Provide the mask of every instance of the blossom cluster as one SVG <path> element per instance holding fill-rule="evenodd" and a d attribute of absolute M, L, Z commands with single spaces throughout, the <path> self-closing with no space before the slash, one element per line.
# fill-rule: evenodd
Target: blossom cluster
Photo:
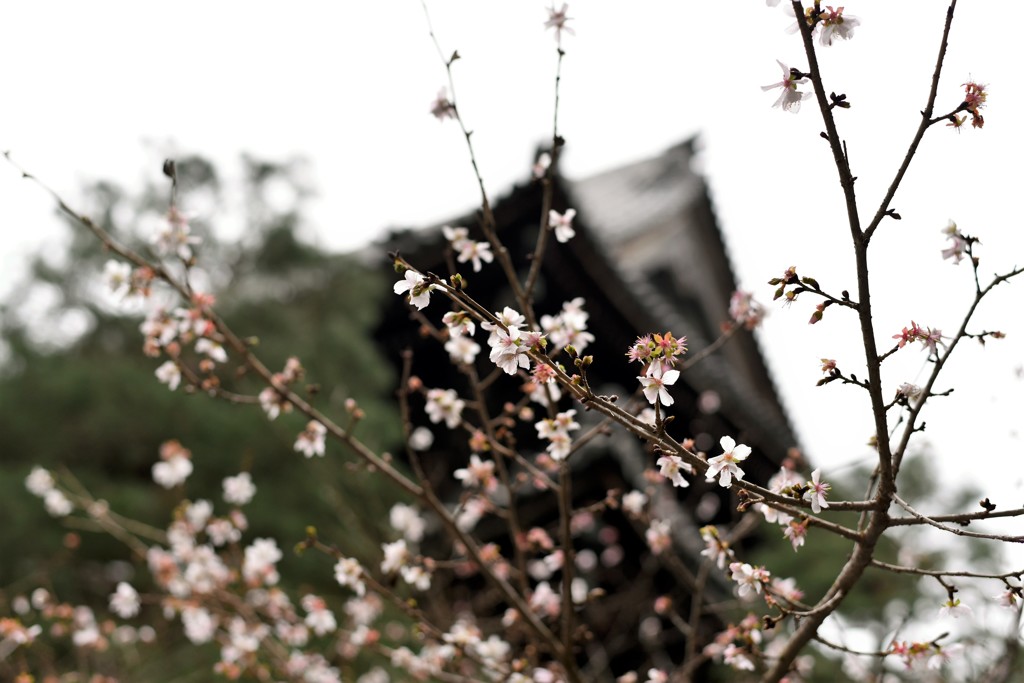
<path fill-rule="evenodd" d="M 907 344 L 916 341 L 920 341 L 923 347 L 933 354 L 937 353 L 937 345 L 941 343 L 942 337 L 941 330 L 934 328 L 925 328 L 912 321 L 910 327 L 905 327 L 898 333 L 891 337 L 897 341 L 897 347 L 902 348 Z"/>
<path fill-rule="evenodd" d="M 858 18 L 844 13 L 845 8 L 840 5 L 837 9 L 830 5 L 821 10 L 820 3 L 816 2 L 805 9 L 804 16 L 788 28 L 787 32 L 794 33 L 799 30 L 799 23 L 801 19 L 811 28 L 812 33 L 817 32 L 820 44 L 825 47 L 831 46 L 834 39 L 840 39 L 847 40 L 852 38 L 854 29 L 860 22 Z M 789 16 L 794 16 L 792 4 L 784 4 L 784 9 Z M 773 7 L 779 5 L 779 0 L 766 0 L 767 5 Z"/>
<path fill-rule="evenodd" d="M 645 396 L 651 405 L 658 403 L 663 406 L 671 406 L 675 401 L 666 388 L 676 383 L 681 373 L 674 367 L 682 355 L 687 352 L 686 337 L 675 338 L 670 331 L 663 334 L 644 335 L 638 338 L 627 352 L 627 358 L 632 362 L 641 363 L 642 373 L 636 378 L 640 381 Z"/>
<path fill-rule="evenodd" d="M 985 122 L 980 110 L 985 106 L 987 99 L 987 87 L 974 81 L 969 81 L 961 85 L 965 88 L 965 98 L 957 111 L 966 111 L 970 113 L 972 118 L 972 127 L 982 128 Z M 949 116 L 950 121 L 947 125 L 959 131 L 967 118 L 954 113 Z"/>
<path fill-rule="evenodd" d="M 556 315 L 545 315 L 541 317 L 540 324 L 550 343 L 553 353 L 570 346 L 581 355 L 594 339 L 593 334 L 587 331 L 587 323 L 589 315 L 583 308 L 585 302 L 582 297 L 577 297 L 569 301 L 563 303 L 561 311 Z"/>
<path fill-rule="evenodd" d="M 813 471 L 809 480 L 804 480 L 788 462 L 768 481 L 768 489 L 777 494 L 791 497 L 809 504 L 815 514 L 819 514 L 823 508 L 828 508 L 827 496 L 831 489 L 831 484 L 820 480 L 820 468 Z M 761 512 L 767 522 L 777 524 L 783 528 L 783 534 L 796 551 L 805 544 L 807 530 L 809 523 L 807 519 L 795 520 L 791 514 L 764 503 L 759 503 L 754 507 Z"/>
<path fill-rule="evenodd" d="M 498 323 L 484 322 L 481 327 L 490 333 L 487 342 L 490 348 L 489 359 L 507 374 L 514 375 L 521 369 L 528 369 L 530 365 L 529 350 L 543 350 L 547 345 L 547 339 L 542 333 L 524 328 L 526 321 L 525 316 L 513 309 L 506 306 L 503 311 L 494 313 Z"/>
<path fill-rule="evenodd" d="M 580 424 L 575 421 L 576 409 L 570 410 L 558 413 L 554 418 L 544 419 L 536 423 L 535 427 L 539 438 L 546 440 L 550 442 L 546 449 L 554 461 L 561 461 L 566 459 L 571 451 L 572 439 L 570 432 L 580 429 Z"/>
<path fill-rule="evenodd" d="M 283 392 L 287 390 L 289 386 L 301 380 L 305 373 L 305 371 L 297 357 L 290 357 L 286 362 L 283 370 L 272 375 L 270 384 L 259 393 L 258 398 L 260 405 L 269 420 L 274 420 L 282 413 L 291 412 L 293 406 L 286 398 Z"/>

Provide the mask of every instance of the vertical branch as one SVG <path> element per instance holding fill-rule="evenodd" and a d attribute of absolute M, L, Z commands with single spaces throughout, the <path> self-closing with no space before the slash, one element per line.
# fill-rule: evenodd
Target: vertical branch
<path fill-rule="evenodd" d="M 523 535 L 518 513 L 518 501 L 513 481 L 505 460 L 513 457 L 498 447 L 498 442 L 489 413 L 476 369 L 473 365 L 468 365 L 466 372 L 469 377 L 481 424 L 488 441 L 492 446 L 496 468 L 501 482 L 508 492 L 508 501 L 507 520 L 512 541 L 513 557 L 517 568 L 519 588 L 523 595 L 528 594 L 526 558 L 520 545 Z"/>
<path fill-rule="evenodd" d="M 477 161 L 471 136 L 472 132 L 467 129 L 458 107 L 454 80 L 451 67 L 453 62 L 459 58 L 457 51 L 449 58 L 445 57 L 433 28 L 425 0 L 420 0 L 428 26 L 429 35 L 444 65 L 451 94 L 450 102 L 454 116 L 465 139 L 471 163 L 481 196 L 481 227 L 499 262 L 511 287 L 518 306 L 525 316 L 531 328 L 536 328 L 537 324 L 530 300 L 520 281 L 507 249 L 500 240 L 497 231 L 497 224 Z"/>
<path fill-rule="evenodd" d="M 561 461 L 558 495 L 563 555 L 562 576 L 562 600 L 561 635 L 565 658 L 564 665 L 569 672 L 575 669 L 575 662 L 573 654 L 573 626 L 574 606 L 571 589 L 573 580 L 574 558 L 571 523 L 572 517 L 572 504 L 571 473 L 568 458 Z"/>
<path fill-rule="evenodd" d="M 939 83 L 954 12 L 957 0 L 952 0 L 947 10 L 943 34 L 933 74 L 928 98 L 925 108 L 921 113 L 922 119 L 903 161 L 878 208 L 874 217 L 864 233 L 865 239 L 869 240 L 886 214 L 890 204 L 913 158 L 926 130 L 935 122 L 932 118 Z"/>
<path fill-rule="evenodd" d="M 861 229 L 854 190 L 854 182 L 845 148 L 841 146 L 831 109 L 827 102 L 812 38 L 812 27 L 804 19 L 802 2 L 793 0 L 793 8 L 797 18 L 816 96 L 826 128 L 828 139 L 843 190 L 855 255 L 859 301 L 858 312 L 868 374 L 868 387 L 878 442 L 878 484 L 875 497 L 879 507 L 870 513 L 860 541 L 856 542 L 852 554 L 829 589 L 812 612 L 802 621 L 779 654 L 777 660 L 761 679 L 767 683 L 776 683 L 786 675 L 797 655 L 815 635 L 823 620 L 835 610 L 857 582 L 872 560 L 876 542 L 890 525 L 888 510 L 896 491 L 891 444 L 885 436 L 888 432 L 885 405 L 881 392 L 880 361 L 875 340 L 871 310 L 867 249 L 870 235 Z M 933 84 L 935 90 L 956 1 L 952 0 L 947 13 L 947 21 Z M 903 176 L 901 171 L 889 192 L 893 194 Z M 917 147 L 914 143 L 907 155 L 911 158 Z M 904 167 L 909 164 L 909 157 L 904 163 Z"/>
<path fill-rule="evenodd" d="M 525 288 L 526 295 L 531 298 L 537 281 L 549 237 L 548 232 L 550 212 L 552 208 L 553 194 L 554 189 L 552 182 L 556 175 L 560 153 L 563 142 L 558 132 L 558 117 L 559 113 L 561 69 L 565 52 L 559 47 L 557 49 L 558 57 L 555 82 L 555 96 L 552 144 L 550 153 L 551 157 L 551 162 L 542 180 L 543 186 L 543 194 L 538 238 Z"/>

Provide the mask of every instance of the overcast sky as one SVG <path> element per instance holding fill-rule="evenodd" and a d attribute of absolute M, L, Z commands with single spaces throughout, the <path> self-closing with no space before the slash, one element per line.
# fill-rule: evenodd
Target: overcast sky
<path fill-rule="evenodd" d="M 307 157 L 320 196 L 312 207 L 314 238 L 337 250 L 358 246 L 390 225 L 422 225 L 464 212 L 477 204 L 477 191 L 457 127 L 429 116 L 429 104 L 446 79 L 417 0 L 345 3 L 196 2 L 160 3 L 63 1 L 5 5 L 0 146 L 71 200 L 85 181 L 108 177 L 131 189 L 157 174 L 164 157 L 197 152 L 234 169 L 240 152 L 273 159 Z M 805 69 L 799 38 L 784 31 L 793 19 L 757 0 L 730 3 L 653 0 L 642 3 L 589 0 L 568 7 L 577 36 L 566 36 L 560 129 L 568 141 L 562 170 L 570 177 L 581 177 L 654 154 L 697 133 L 702 137 L 702 165 L 740 282 L 768 303 L 772 292 L 765 282 L 792 264 L 830 290 L 855 289 L 842 199 L 813 100 L 797 116 L 771 107 L 777 95 L 758 87 L 781 80 L 776 60 Z M 1024 14 L 1022 3 L 964 3 L 958 8 L 936 110 L 950 111 L 963 99 L 962 83 L 972 77 L 991 86 L 985 130 L 932 128 L 893 205 L 904 220 L 886 223 L 875 240 L 872 262 L 878 334 L 882 340 L 912 321 L 952 331 L 972 292 L 970 270 L 941 261 L 942 228 L 951 217 L 982 240 L 983 274 L 1024 262 L 1019 213 L 1022 139 L 1019 34 Z M 455 73 L 460 109 L 472 129 L 485 182 L 495 197 L 527 177 L 534 147 L 550 138 L 556 53 L 544 3 L 434 0 L 428 4 L 444 52 L 460 51 Z M 854 107 L 836 115 L 853 164 L 862 216 L 869 218 L 907 148 L 925 103 L 946 8 L 935 0 L 898 3 L 864 0 L 845 6 L 863 21 L 852 40 L 819 52 L 827 89 L 847 94 Z M 1005 287 L 982 309 L 977 329 L 1005 329 L 1010 337 L 983 350 L 970 343 L 939 387 L 957 390 L 927 411 L 928 432 L 944 476 L 955 482 L 968 473 L 1019 505 L 1021 382 L 1013 372 L 1024 360 L 1024 317 L 1014 287 Z M 862 395 L 850 387 L 815 388 L 821 357 L 836 358 L 847 372 L 861 372 L 852 317 L 831 309 L 821 325 L 806 325 L 815 302 L 805 299 L 788 310 L 775 307 L 760 339 L 810 457 L 827 468 L 871 457 L 865 444 L 872 431 Z M 27 251 L 52 245 L 58 233 L 49 198 L 8 169 L 0 168 L 3 285 L 10 287 Z M 924 355 L 913 348 L 888 361 L 887 386 L 924 380 Z M 224 231 L 243 229 L 224 215 Z"/>

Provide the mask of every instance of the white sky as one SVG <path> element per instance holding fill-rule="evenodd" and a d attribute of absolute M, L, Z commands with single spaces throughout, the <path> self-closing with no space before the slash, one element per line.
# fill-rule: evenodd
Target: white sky
<path fill-rule="evenodd" d="M 130 188 L 157 174 L 164 156 L 196 152 L 231 167 L 242 151 L 273 159 L 308 157 L 320 196 L 311 210 L 318 241 L 338 249 L 360 245 L 389 225 L 423 225 L 475 206 L 478 195 L 457 127 L 431 118 L 428 106 L 445 79 L 418 1 L 300 3 L 179 1 L 172 4 L 62 1 L 5 5 L 0 60 L 5 66 L 0 121 L 0 147 L 71 200 L 88 179 L 112 179 Z M 758 0 L 711 2 L 589 0 L 570 5 L 577 37 L 566 37 L 560 130 L 568 141 L 562 170 L 577 178 L 659 152 L 698 132 L 703 136 L 704 169 L 741 285 L 770 300 L 768 280 L 793 264 L 832 291 L 855 290 L 841 195 L 812 100 L 795 116 L 770 107 L 777 94 L 759 88 L 781 78 L 775 60 L 806 68 L 798 38 L 784 32 L 793 20 Z M 904 220 L 885 223 L 875 241 L 872 266 L 879 338 L 895 333 L 911 321 L 952 331 L 971 291 L 970 270 L 941 262 L 942 228 L 950 217 L 983 240 L 983 273 L 1024 262 L 1019 213 L 1022 151 L 1019 29 L 1024 21 L 1024 4 L 963 2 L 958 8 L 937 105 L 939 113 L 956 107 L 969 76 L 991 85 L 985 130 L 932 129 L 893 204 Z M 429 8 L 444 51 L 463 55 L 454 67 L 460 108 L 472 130 L 484 177 L 494 197 L 526 177 L 534 147 L 551 136 L 555 50 L 543 2 L 432 1 Z M 926 99 L 946 6 L 931 0 L 898 3 L 862 0 L 846 7 L 863 21 L 853 40 L 819 52 L 827 89 L 847 93 L 854 108 L 837 113 L 840 131 L 848 141 L 863 217 L 870 218 L 906 149 Z M 982 351 L 972 342 L 951 365 L 952 398 L 937 400 L 926 416 L 943 478 L 974 477 L 1002 507 L 1020 503 L 1022 388 L 1013 371 L 1024 359 L 1024 318 L 1012 287 L 1005 287 L 982 309 L 980 327 L 1006 330 L 1011 337 Z M 835 357 L 846 371 L 862 374 L 851 316 L 830 308 L 822 325 L 805 324 L 816 302 L 807 297 L 789 310 L 774 310 L 761 340 L 806 450 L 827 469 L 865 456 L 871 424 L 858 390 L 835 385 L 815 390 L 820 357 Z M 58 232 L 48 197 L 0 165 L 0 285 L 10 286 L 28 251 L 51 245 Z M 888 387 L 924 379 L 923 353 L 909 348 L 889 361 Z"/>

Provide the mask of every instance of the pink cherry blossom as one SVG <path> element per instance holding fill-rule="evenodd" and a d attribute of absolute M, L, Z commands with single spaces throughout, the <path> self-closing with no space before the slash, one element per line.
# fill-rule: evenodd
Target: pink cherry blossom
<path fill-rule="evenodd" d="M 794 521 L 790 521 L 783 531 L 784 535 L 791 543 L 794 551 L 796 551 L 805 544 L 805 540 L 807 529 L 807 524 Z"/>

